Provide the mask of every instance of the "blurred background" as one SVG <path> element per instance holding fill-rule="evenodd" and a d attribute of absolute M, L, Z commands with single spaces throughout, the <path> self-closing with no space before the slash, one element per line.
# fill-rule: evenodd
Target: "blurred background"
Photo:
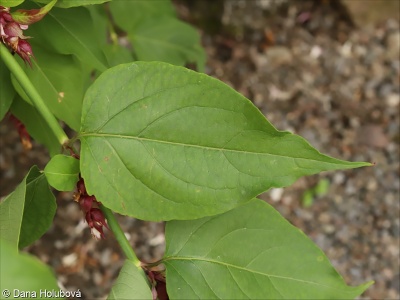
<path fill-rule="evenodd" d="M 251 100 L 279 130 L 288 130 L 304 137 L 321 152 L 341 159 L 374 162 L 374 167 L 345 171 L 331 172 L 300 179 L 293 186 L 283 189 L 273 189 L 259 196 L 280 211 L 283 216 L 306 233 L 326 254 L 348 284 L 357 285 L 373 279 L 376 283 L 362 295 L 361 299 L 400 299 L 399 253 L 400 245 L 399 145 L 400 33 L 399 28 L 400 0 L 307 0 L 302 1 L 286 0 L 174 0 L 179 17 L 198 28 L 208 57 L 206 73 L 223 81 Z M 53 228 L 27 250 L 53 267 L 61 284 L 68 290 L 80 289 L 84 299 L 105 299 L 123 263 L 123 256 L 113 238 L 97 241 L 92 238 L 77 203 L 73 202 L 71 193 L 57 193 L 58 209 Z M 28 152 L 24 151 L 17 132 L 10 122 L 3 121 L 0 126 L 1 196 L 8 195 L 23 178 L 33 163 L 43 168 L 48 160 L 46 149 L 37 144 Z M 119 220 L 130 241 L 141 260 L 150 262 L 161 258 L 164 250 L 164 224 L 140 221 L 121 216 Z"/>

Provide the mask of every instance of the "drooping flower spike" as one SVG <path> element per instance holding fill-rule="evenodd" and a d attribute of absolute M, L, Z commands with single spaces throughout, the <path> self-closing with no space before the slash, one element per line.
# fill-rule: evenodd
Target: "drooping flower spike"
<path fill-rule="evenodd" d="M 104 230 L 103 232 L 103 227 L 109 229 L 102 211 L 99 208 L 100 202 L 97 201 L 94 195 L 88 195 L 86 189 L 85 184 L 83 178 L 80 177 L 77 183 L 77 193 L 75 196 L 75 201 L 79 203 L 81 208 L 85 215 L 85 219 L 89 227 L 90 227 L 92 236 L 98 239 L 105 239 Z"/>

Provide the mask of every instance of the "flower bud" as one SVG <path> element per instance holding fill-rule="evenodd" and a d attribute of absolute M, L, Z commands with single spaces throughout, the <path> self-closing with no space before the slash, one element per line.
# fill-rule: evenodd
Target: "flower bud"
<path fill-rule="evenodd" d="M 15 52 L 26 62 L 31 66 L 32 66 L 32 64 L 30 60 L 31 57 L 34 57 L 33 54 L 31 46 L 27 41 L 23 39 L 19 39 L 17 49 Z"/>
<path fill-rule="evenodd" d="M 93 203 L 97 203 L 97 202 L 94 196 L 85 195 L 81 195 L 81 196 L 79 199 L 79 203 L 83 212 L 85 213 L 89 212 L 92 208 Z"/>
<path fill-rule="evenodd" d="M 78 192 L 82 195 L 85 195 L 86 193 L 86 189 L 83 178 L 80 178 L 78 182 L 77 183 L 77 188 Z"/>
<path fill-rule="evenodd" d="M 91 232 L 94 237 L 98 239 L 101 238 L 105 238 L 103 230 L 103 226 L 105 226 L 108 230 L 109 228 L 105 220 L 105 218 L 101 210 L 97 208 L 93 208 L 88 212 L 87 212 L 85 217 L 88 224 L 91 229 Z"/>
<path fill-rule="evenodd" d="M 84 180 L 79 174 L 79 179 L 76 185 L 77 189 L 77 192 L 74 197 L 75 201 L 79 202 L 81 209 L 85 213 L 85 218 L 91 230 L 92 236 L 96 238 L 96 239 L 105 238 L 103 230 L 103 226 L 109 229 L 102 211 L 98 208 L 100 204 L 96 199 L 95 195 L 88 196 L 85 185 Z"/>
<path fill-rule="evenodd" d="M 32 67 L 30 58 L 34 56 L 30 44 L 25 40 L 30 37 L 23 35 L 23 30 L 26 30 L 29 26 L 25 24 L 21 24 L 15 20 L 13 18 L 8 9 L 4 7 L 0 6 L 0 34 L 1 40 L 4 44 L 8 46 L 10 50 L 16 53 L 27 63 Z"/>

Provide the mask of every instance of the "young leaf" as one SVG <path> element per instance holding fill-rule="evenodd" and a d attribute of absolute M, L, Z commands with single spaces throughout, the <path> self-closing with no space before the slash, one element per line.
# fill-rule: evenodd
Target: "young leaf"
<path fill-rule="evenodd" d="M 56 209 L 55 199 L 49 188 L 45 175 L 41 173 L 38 168 L 34 166 L 14 192 L 9 195 L 0 205 L 0 231 L 2 239 L 6 240 L 16 248 L 22 248 L 30 244 L 42 236 L 52 224 Z"/>
<path fill-rule="evenodd" d="M 14 99 L 14 100 L 10 108 L 11 113 L 17 117 L 25 126 L 29 134 L 37 141 L 45 145 L 51 156 L 53 156 L 61 152 L 61 147 L 57 139 L 48 125 L 41 115 L 37 112 L 36 108 L 24 101 L 18 94 Z"/>
<path fill-rule="evenodd" d="M 338 160 L 321 154 L 300 137 L 291 133 L 278 131 L 273 127 L 250 101 L 223 83 L 206 75 L 160 62 L 138 62 L 114 67 L 103 73 L 88 90 L 84 100 L 80 133 L 81 147 L 81 171 L 89 193 L 94 194 L 103 204 L 116 212 L 148 220 L 191 219 L 221 213 L 231 209 L 272 187 L 288 186 L 300 177 L 328 170 L 355 168 L 370 165 L 366 163 L 354 163 Z"/>
<path fill-rule="evenodd" d="M 54 290 L 59 291 L 57 280 L 49 268 L 35 257 L 25 253 L 18 253 L 15 248 L 6 239 L 5 241 L 2 236 L 0 243 L 0 284 L 2 293 L 2 299 L 6 299 L 5 289 L 11 293 L 11 299 L 18 298 L 32 298 L 36 298 L 43 299 L 44 297 L 39 292 L 46 290 L 50 291 Z M 20 291 L 27 291 L 31 292 L 30 296 L 23 296 Z"/>
<path fill-rule="evenodd" d="M 52 187 L 60 191 L 71 191 L 75 188 L 76 184 L 79 179 L 79 161 L 75 158 L 70 156 L 60 155 L 55 155 L 45 167 L 44 172 L 49 183 Z"/>
<path fill-rule="evenodd" d="M 221 215 L 190 221 L 171 221 L 166 224 L 166 252 L 163 261 L 166 267 L 167 290 L 170 299 L 352 299 L 361 294 L 372 282 L 355 287 L 347 286 L 342 278 L 334 269 L 322 251 L 298 229 L 293 226 L 283 218 L 268 204 L 256 199 Z"/>
<path fill-rule="evenodd" d="M 11 82 L 10 73 L 8 69 L 5 65 L 3 61 L 4 60 L 0 60 L 0 80 L 1 84 L 0 95 L 0 121 L 2 120 L 9 109 L 12 103 L 15 94 L 15 90 L 12 85 Z"/>
<path fill-rule="evenodd" d="M 110 300 L 127 299 L 153 300 L 151 290 L 147 281 L 143 274 L 139 271 L 138 267 L 134 265 L 130 260 L 126 260 L 114 285 L 107 299 Z"/>

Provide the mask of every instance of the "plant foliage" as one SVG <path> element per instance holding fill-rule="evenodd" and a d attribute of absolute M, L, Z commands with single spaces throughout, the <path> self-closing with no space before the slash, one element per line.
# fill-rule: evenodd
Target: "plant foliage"
<path fill-rule="evenodd" d="M 74 200 L 78 202 L 94 237 L 104 237 L 104 227 L 112 230 L 127 259 L 109 295 L 109 299 L 164 299 L 167 292 L 170 299 L 345 299 L 358 297 L 371 283 L 349 287 L 334 269 L 325 255 L 304 234 L 281 217 L 271 206 L 254 197 L 271 188 L 288 186 L 300 177 L 326 171 L 370 166 L 370 163 L 342 161 L 322 154 L 301 137 L 291 133 L 277 130 L 250 101 L 225 84 L 203 73 L 205 65 L 205 55 L 197 30 L 178 19 L 171 2 L 166 0 L 149 1 L 95 0 L 0 0 L 1 41 L 0 46 L 0 120 L 12 115 L 25 146 L 30 146 L 30 136 L 47 147 L 51 158 L 42 172 L 34 165 L 17 188 L 0 203 L 1 263 L 1 287 L 36 292 L 42 289 L 57 289 L 56 279 L 47 267 L 29 255 L 17 252 L 38 239 L 51 227 L 56 209 L 55 198 L 49 186 L 59 191 L 75 191 Z M 113 212 L 149 221 L 166 221 L 166 250 L 163 259 L 150 265 L 138 260 L 115 219 Z M 71 138 L 67 137 L 59 123 L 77 133 Z M 198 73 L 183 67 L 194 63 Z"/>

